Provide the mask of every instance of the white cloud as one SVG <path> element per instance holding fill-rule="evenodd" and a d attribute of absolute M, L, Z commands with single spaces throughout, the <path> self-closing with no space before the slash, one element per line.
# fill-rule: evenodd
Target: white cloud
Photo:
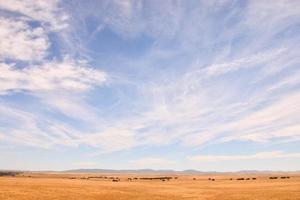
<path fill-rule="evenodd" d="M 61 8 L 59 8 L 59 1 L 57 0 L 49 0 L 51 1 L 45 0 L 11 0 L 9 1 L 0 1 L 0 9 L 2 9 L 18 13 L 26 16 L 33 20 L 37 21 L 41 21 L 45 27 L 50 27 L 51 30 L 60 30 L 66 27 L 67 25 L 66 20 L 68 19 L 68 15 L 67 14 L 63 12 Z"/>
<path fill-rule="evenodd" d="M 252 105 L 248 104 L 250 103 L 242 104 L 234 109 L 237 113 L 231 112 L 226 114 L 228 118 L 228 121 L 215 124 L 209 124 L 208 126 L 204 126 L 204 131 L 200 131 L 193 134 L 189 134 L 185 136 L 183 141 L 186 146 L 195 146 L 208 144 L 208 145 L 221 143 L 235 140 L 244 141 L 250 141 L 259 143 L 266 142 L 270 142 L 274 139 L 285 139 L 283 141 L 290 139 L 294 140 L 299 140 L 298 124 L 300 120 L 299 112 L 300 104 L 299 106 L 300 99 L 299 92 L 287 94 L 276 100 L 268 99 L 271 97 L 265 97 L 264 101 L 267 100 L 269 102 L 265 105 L 260 107 L 259 109 L 255 108 L 261 104 L 261 99 Z M 233 118 L 229 115 L 233 114 Z"/>
<path fill-rule="evenodd" d="M 0 79 L 2 84 L 0 86 L 0 92 L 5 93 L 13 91 L 18 91 L 23 90 L 32 92 L 43 91 L 67 90 L 72 91 L 83 91 L 95 86 L 103 84 L 106 79 L 106 74 L 100 70 L 94 69 L 70 60 L 66 60 L 62 62 L 54 61 L 46 63 L 40 65 L 36 65 L 20 69 L 9 64 L 1 63 L 0 70 Z"/>
<path fill-rule="evenodd" d="M 99 152 L 93 153 L 93 155 L 101 154 L 102 153 L 106 153 L 123 150 L 129 149 L 135 146 L 136 146 L 137 142 L 135 138 L 135 134 L 132 130 L 120 127 L 110 127 L 112 128 L 107 128 L 102 131 L 98 133 L 93 133 L 86 135 L 85 135 L 80 139 L 83 144 L 85 144 L 96 147 L 96 148 L 100 148 L 102 150 Z"/>
<path fill-rule="evenodd" d="M 2 141 L 18 144 L 33 146 L 44 148 L 49 148 L 54 140 L 56 140 L 55 138 L 51 137 L 49 133 L 46 133 L 39 128 L 38 123 L 37 117 L 35 114 L 20 110 L 4 104 L 0 104 L 0 115 L 1 115 L 0 119 L 1 123 L 5 124 L 9 124 L 9 126 L 1 127 L 0 132 L 2 132 Z"/>
<path fill-rule="evenodd" d="M 52 149 L 60 146 L 71 147 L 77 147 L 80 145 L 86 145 L 91 147 L 97 149 L 91 156 L 118 151 L 127 150 L 137 145 L 134 133 L 132 130 L 120 127 L 105 128 L 96 132 L 92 132 L 96 127 L 88 127 L 92 129 L 80 129 L 80 130 L 64 121 L 59 120 L 49 116 L 45 113 L 39 112 L 33 112 L 23 111 L 20 109 L 7 104 L 0 104 L 0 122 L 6 126 L 0 127 L 0 135 L 1 141 L 11 144 L 25 145 L 34 147 Z M 95 126 L 95 123 L 87 123 L 90 125 Z M 82 113 L 78 113 L 79 116 Z"/>
<path fill-rule="evenodd" d="M 48 38 L 43 28 L 39 27 L 35 28 L 31 28 L 27 23 L 21 20 L 16 20 L 8 19 L 0 17 L 0 60 L 3 59 L 30 60 L 41 60 L 47 54 L 47 50 L 49 46 Z"/>
<path fill-rule="evenodd" d="M 221 128 L 225 131 L 231 132 L 231 136 L 225 136 L 224 141 L 229 141 L 234 139 L 258 141 L 265 141 L 272 138 L 279 137 L 299 137 L 299 134 L 296 130 L 298 126 L 297 125 L 300 120 L 299 113 L 300 103 L 300 93 L 293 93 L 285 96 L 281 99 L 272 103 L 271 105 L 267 106 L 262 109 L 252 113 L 239 120 L 233 122 L 226 125 Z"/>
<path fill-rule="evenodd" d="M 24 68 L 20 68 L 4 63 L 0 63 L 0 96 L 3 95 L 12 94 L 21 92 L 36 97 L 39 104 L 44 106 L 43 110 L 49 112 L 62 114 L 70 118 L 78 120 L 81 122 L 92 124 L 96 124 L 100 121 L 99 117 L 95 114 L 95 109 L 86 102 L 85 92 L 89 91 L 91 89 L 104 84 L 107 78 L 106 73 L 100 70 L 92 68 L 82 62 L 78 62 L 68 59 L 61 61 L 52 61 L 30 66 Z M 40 114 L 35 112 L 38 116 Z M 37 120 L 37 122 L 42 120 Z"/>
<path fill-rule="evenodd" d="M 187 158 L 191 161 L 198 162 L 220 162 L 224 161 L 243 160 L 248 160 L 265 159 L 284 158 L 300 158 L 300 153 L 285 153 L 281 151 L 273 151 L 269 152 L 262 152 L 250 155 L 207 155 L 203 155 L 191 156 Z"/>
<path fill-rule="evenodd" d="M 6 126 L 0 127 L 1 140 L 9 144 L 14 144 L 31 146 L 41 148 L 53 149 L 59 146 L 75 147 L 81 144 L 87 144 L 83 138 L 85 138 L 87 133 L 82 131 L 77 130 L 76 128 L 70 125 L 66 122 L 50 117 L 44 113 L 40 112 L 24 111 L 9 104 L 0 104 L 0 122 Z M 92 143 L 87 145 L 93 145 Z"/>
<path fill-rule="evenodd" d="M 78 93 L 83 91 L 77 91 L 74 93 L 69 93 L 64 91 L 60 91 L 56 90 L 57 91 L 43 93 L 39 93 L 35 94 L 38 98 L 40 98 L 43 103 L 49 110 L 56 111 L 70 118 L 79 120 L 82 122 L 87 122 L 91 124 L 96 124 L 100 122 L 98 117 L 95 112 L 95 107 L 89 105 L 86 101 L 86 99 L 83 93 Z"/>
<path fill-rule="evenodd" d="M 221 139 L 221 142 L 226 142 L 234 140 L 243 141 L 251 141 L 260 143 L 264 143 L 269 141 L 273 139 L 281 139 L 275 143 L 282 143 L 290 141 L 299 141 L 300 139 L 300 127 L 298 124 L 290 123 L 292 124 L 284 125 L 280 125 L 276 127 L 272 128 L 253 131 L 253 133 L 248 133 L 237 135 L 227 136 Z"/>
<path fill-rule="evenodd" d="M 300 84 L 300 78 L 299 80 L 300 75 L 300 71 L 295 71 L 297 72 L 294 72 L 290 75 L 286 77 L 283 78 L 277 82 L 268 89 L 270 91 L 278 90 L 288 88 L 286 87 L 291 87 L 296 86 Z"/>
<path fill-rule="evenodd" d="M 54 54 L 59 52 L 52 51 L 49 47 L 58 40 L 49 37 L 49 34 L 55 30 L 55 36 L 59 37 L 64 34 L 63 30 L 67 25 L 67 17 L 58 0 L 49 1 L 45 0 L 37 0 L 39 1 L 27 0 L 21 1 L 17 0 L 9 1 L 0 1 L 0 35 L 1 39 L 0 44 L 0 95 L 12 94 L 22 92 L 38 98 L 37 102 L 45 106 L 45 110 L 53 112 L 58 111 L 65 116 L 87 121 L 90 120 L 96 121 L 96 117 L 91 106 L 87 104 L 83 93 L 93 88 L 103 84 L 107 78 L 106 72 L 91 67 L 84 61 L 69 58 L 67 51 L 60 57 L 65 57 L 62 61 L 46 58 L 50 54 Z M 2 10 L 9 11 L 6 14 Z M 18 61 L 26 61 L 24 63 Z"/>
<path fill-rule="evenodd" d="M 66 122 L 62 122 L 58 120 L 45 115 L 44 113 L 32 113 L 20 110 L 20 109 L 9 107 L 6 105 L 0 105 L 0 122 L 4 124 L 9 124 L 10 126 L 0 128 L 0 139 L 6 143 L 30 146 L 49 149 L 54 149 L 60 146 L 69 147 L 77 147 L 80 145 L 86 145 L 96 149 L 90 156 L 97 156 L 101 154 L 131 149 L 133 147 L 137 145 L 133 130 L 114 127 L 105 129 L 97 132 L 92 132 L 82 129 L 80 131 Z M 14 127 L 16 128 L 9 128 Z"/>
<path fill-rule="evenodd" d="M 299 10 L 300 7 L 298 3 L 292 0 L 285 0 L 273 2 L 266 0 L 254 0 L 249 2 L 246 12 L 246 16 L 248 16 L 246 23 L 250 26 L 254 26 L 258 30 L 266 30 L 271 31 L 276 25 L 276 28 L 281 30 L 298 21 L 297 17 L 300 15 Z M 261 22 L 258 25 L 257 22 Z M 258 29 L 259 26 L 262 29 Z"/>
<path fill-rule="evenodd" d="M 18 91 L 28 91 L 41 99 L 43 105 L 52 111 L 60 111 L 65 116 L 91 122 L 86 124 L 94 131 L 82 130 L 82 134 L 67 136 L 74 131 L 62 125 L 58 127 L 47 127 L 51 134 L 57 133 L 63 135 L 56 137 L 64 141 L 55 140 L 50 143 L 71 145 L 86 144 L 107 152 L 129 149 L 141 145 L 168 145 L 177 142 L 188 148 L 218 142 L 224 142 L 236 139 L 260 142 L 279 137 L 299 138 L 297 124 L 300 120 L 298 116 L 300 97 L 289 92 L 276 96 L 267 88 L 280 88 L 284 90 L 287 85 L 294 85 L 298 83 L 296 76 L 288 80 L 271 80 L 271 72 L 298 66 L 298 47 L 293 46 L 297 38 L 290 37 L 285 39 L 271 40 L 274 35 L 280 35 L 282 30 L 295 24 L 299 11 L 298 6 L 291 1 L 269 5 L 268 1 L 252 1 L 245 5 L 246 12 L 238 5 L 233 3 L 229 5 L 212 3 L 200 2 L 199 6 L 186 6 L 178 2 L 166 2 L 150 3 L 126 1 L 100 2 L 87 9 L 84 4 L 78 4 L 78 9 L 72 7 L 72 20 L 78 26 L 69 28 L 73 32 L 63 38 L 74 45 L 90 43 L 90 25 L 95 23 L 94 37 L 99 36 L 95 33 L 108 27 L 113 31 L 134 42 L 134 36 L 145 35 L 152 37 L 155 41 L 149 52 L 139 60 L 130 60 L 130 72 L 136 76 L 130 76 L 130 90 L 136 92 L 136 98 L 123 91 L 123 85 L 117 85 L 120 96 L 108 92 L 109 97 L 118 98 L 120 104 L 133 104 L 120 111 L 118 105 L 111 112 L 121 113 L 116 119 L 94 112 L 82 93 L 106 82 L 106 73 L 72 60 L 43 62 L 22 68 L 3 63 L 0 67 L 0 95 Z M 3 56 L 23 60 L 42 59 L 46 54 L 47 47 L 42 48 L 41 44 L 34 45 L 34 38 L 47 38 L 43 31 L 49 27 L 53 30 L 59 30 L 66 26 L 66 16 L 58 7 L 59 1 L 27 1 L 0 2 L 0 8 L 20 13 L 33 20 L 41 21 L 42 25 L 38 28 L 29 27 L 26 20 L 19 18 L 13 21 L 19 23 L 5 23 L 6 29 L 23 35 L 20 42 L 8 41 L 13 48 L 2 48 Z M 191 66 L 184 61 L 186 52 L 189 60 L 197 58 L 196 65 Z M 152 158 L 135 162 L 143 164 L 159 161 Z M 22 51 L 15 53 L 18 45 L 24 43 Z M 219 15 L 224 13 L 225 6 L 228 13 L 219 21 Z M 103 58 L 91 58 L 97 61 L 103 59 L 103 63 L 111 63 Z M 238 74 L 240 69 L 245 70 L 245 74 Z M 121 63 L 124 68 L 128 67 L 128 63 Z M 14 34 L 4 34 L 3 39 Z M 141 76 L 147 78 L 136 81 Z M 90 19 L 94 20 L 91 24 L 87 23 Z M 162 64 L 155 61 L 163 59 Z M 168 60 L 172 61 L 170 65 L 166 64 Z M 229 72 L 233 76 L 228 79 Z M 103 109 L 103 114 L 108 110 Z M 17 139 L 20 134 L 15 134 Z M 138 70 L 131 66 L 137 66 Z"/>
<path fill-rule="evenodd" d="M 208 74 L 206 75 L 212 76 L 221 75 L 230 72 L 236 71 L 240 69 L 252 67 L 256 67 L 260 64 L 264 64 L 275 58 L 276 58 L 281 55 L 288 50 L 283 48 L 281 49 L 270 50 L 266 52 L 261 52 L 261 53 L 242 58 L 237 59 L 229 62 L 228 63 L 216 64 L 211 65 L 205 68 L 204 71 Z"/>
<path fill-rule="evenodd" d="M 300 103 L 300 93 L 296 93 L 294 94 L 286 95 L 281 99 L 262 109 L 247 116 L 243 119 L 234 122 L 234 126 L 236 130 L 241 130 L 246 128 L 249 129 L 249 128 L 266 126 L 271 123 L 285 123 L 287 122 L 292 123 L 298 120 L 299 118 L 298 111 L 299 113 Z"/>

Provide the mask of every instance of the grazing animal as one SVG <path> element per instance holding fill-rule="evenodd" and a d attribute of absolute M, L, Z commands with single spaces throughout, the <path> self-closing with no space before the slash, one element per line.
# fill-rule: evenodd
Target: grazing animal
<path fill-rule="evenodd" d="M 13 176 L 13 177 L 19 174 L 20 174 L 20 172 L 6 171 L 0 171 L 0 176 Z"/>
<path fill-rule="evenodd" d="M 168 180 L 168 181 L 173 178 L 171 177 L 141 177 L 140 180 Z"/>

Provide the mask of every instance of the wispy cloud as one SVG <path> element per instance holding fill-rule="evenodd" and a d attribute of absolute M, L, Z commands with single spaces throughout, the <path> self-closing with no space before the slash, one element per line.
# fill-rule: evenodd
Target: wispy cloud
<path fill-rule="evenodd" d="M 284 158 L 298 158 L 300 157 L 300 153 L 286 153 L 279 151 L 274 151 L 270 152 L 262 152 L 250 155 L 227 155 L 229 156 L 221 155 L 208 155 L 190 156 L 188 159 L 192 161 L 201 162 L 220 162 L 225 161 L 242 160 L 246 160 L 265 159 Z"/>
<path fill-rule="evenodd" d="M 287 88 L 295 87 L 299 85 L 300 85 L 300 79 L 299 81 L 300 72 L 299 70 L 294 72 L 288 76 L 283 78 L 277 82 L 269 88 L 269 91 L 279 90 Z"/>
<path fill-rule="evenodd" d="M 235 71 L 240 69 L 252 67 L 258 67 L 258 65 L 264 64 L 277 57 L 282 55 L 283 54 L 288 50 L 286 49 L 274 49 L 276 50 L 271 50 L 268 52 L 261 52 L 258 54 L 252 55 L 244 58 L 240 58 L 236 60 L 234 60 L 228 63 L 216 64 L 208 66 L 208 67 L 204 69 L 208 76 L 211 76 L 220 75 Z"/>
<path fill-rule="evenodd" d="M 299 76 L 299 16 L 299 3 L 289 0 L 279 2 L 261 1 L 197 1 L 193 2 L 179 1 L 83 1 L 27 1 L 0 2 L 0 57 L 0 110 L 1 140 L 6 143 L 30 145 L 43 148 L 72 147 L 91 155 L 103 156 L 104 154 L 125 151 L 133 155 L 138 154 L 141 147 L 149 151 L 153 148 L 179 148 L 187 155 L 192 151 L 208 150 L 212 147 L 217 148 L 230 142 L 234 143 L 251 142 L 258 148 L 262 143 L 274 144 L 280 142 L 299 142 Z M 158 159 L 153 150 L 153 156 L 140 160 L 131 159 L 131 164 L 141 165 L 177 164 Z M 245 156 L 233 155 L 232 159 L 252 159 L 262 157 L 257 154 Z M 272 155 L 280 156 L 289 155 L 282 152 L 274 152 L 271 148 Z M 218 160 L 227 160 L 231 158 L 220 156 Z M 199 158 L 209 160 L 210 156 Z M 271 158 L 271 153 L 263 156 Z"/>
<path fill-rule="evenodd" d="M 113 127 L 105 129 L 98 133 L 93 133 L 86 136 L 83 135 L 81 139 L 80 140 L 81 142 L 98 148 L 102 151 L 94 153 L 92 155 L 96 155 L 100 153 L 106 153 L 123 150 L 129 149 L 135 146 L 136 144 L 136 140 L 133 131 L 129 129 L 127 130 L 123 128 Z"/>
<path fill-rule="evenodd" d="M 2 39 L 0 43 L 0 88 L 1 106 L 0 111 L 1 115 L 0 122 L 2 126 L 1 130 L 2 134 L 2 141 L 10 143 L 26 145 L 44 148 L 52 148 L 56 145 L 71 146 L 76 146 L 83 143 L 83 141 L 78 141 L 82 136 L 78 130 L 68 122 L 63 122 L 56 119 L 52 115 L 65 115 L 68 119 L 72 118 L 83 122 L 92 121 L 93 124 L 98 120 L 92 107 L 86 103 L 86 99 L 85 94 L 92 89 L 103 85 L 107 79 L 107 75 L 104 71 L 91 66 L 85 61 L 79 58 L 72 57 L 67 51 L 57 57 L 52 55 L 56 53 L 51 48 L 55 46 L 53 38 L 62 38 L 68 25 L 68 15 L 60 6 L 60 1 L 38 1 L 24 0 L 26 1 L 0 2 L 0 35 Z M 31 111 L 26 107 L 18 105 L 16 97 L 13 102 L 7 102 L 4 98 L 10 95 L 12 96 L 17 95 L 22 99 L 27 97 L 31 99 Z"/>
<path fill-rule="evenodd" d="M 299 103 L 299 93 L 286 96 L 282 99 L 270 105 L 247 116 L 243 119 L 236 121 L 232 123 L 227 126 L 223 127 L 226 131 L 232 132 L 232 135 L 224 139 L 225 140 L 232 138 L 238 138 L 247 140 L 258 141 L 263 141 L 267 139 L 271 139 L 274 137 L 298 137 L 298 133 L 294 131 L 287 134 L 287 130 L 297 125 L 299 121 L 298 111 Z"/>

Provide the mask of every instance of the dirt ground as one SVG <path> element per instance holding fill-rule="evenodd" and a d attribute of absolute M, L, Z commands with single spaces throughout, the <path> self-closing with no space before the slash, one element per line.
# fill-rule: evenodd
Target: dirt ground
<path fill-rule="evenodd" d="M 238 174 L 218 175 L 184 175 L 169 175 L 173 179 L 163 181 L 158 179 L 152 180 L 141 180 L 140 177 L 161 177 L 161 175 L 129 175 L 77 174 L 22 174 L 15 177 L 0 177 L 0 199 L 3 200 L 90 200 L 127 200 L 131 199 L 152 200 L 166 199 L 175 200 L 180 199 L 219 200 L 286 200 L 300 200 L 300 174 L 286 175 L 291 178 L 280 179 L 285 174 L 275 175 Z M 237 180 L 237 178 L 250 178 L 250 180 Z M 277 176 L 279 179 L 269 179 L 270 176 Z M 119 182 L 113 182 L 113 181 L 118 176 Z M 216 179 L 213 181 L 208 179 L 210 178 Z M 132 178 L 131 182 L 128 178 Z"/>

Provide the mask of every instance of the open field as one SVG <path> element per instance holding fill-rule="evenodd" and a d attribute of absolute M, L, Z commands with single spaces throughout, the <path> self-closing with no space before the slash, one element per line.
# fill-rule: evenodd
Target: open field
<path fill-rule="evenodd" d="M 58 200 L 62 199 L 73 200 L 81 199 L 102 200 L 116 200 L 143 199 L 147 200 L 160 199 L 165 199 L 176 200 L 183 199 L 232 200 L 236 199 L 251 200 L 264 200 L 268 199 L 281 200 L 300 200 L 300 174 L 249 174 L 187 175 L 162 175 L 148 174 L 146 175 L 136 174 L 73 174 L 50 173 L 44 174 L 40 173 L 24 174 L 20 174 L 14 177 L 10 176 L 6 176 L 0 177 L 0 200 Z M 160 177 L 171 177 L 171 180 L 163 179 L 156 179 Z M 146 179 L 140 179 L 143 178 L 157 178 L 152 180 Z M 276 179 L 269 179 L 269 177 L 279 177 Z M 243 180 L 236 180 L 239 178 L 246 178 Z M 290 177 L 282 179 L 281 176 Z M 216 179 L 213 181 L 208 179 Z"/>

